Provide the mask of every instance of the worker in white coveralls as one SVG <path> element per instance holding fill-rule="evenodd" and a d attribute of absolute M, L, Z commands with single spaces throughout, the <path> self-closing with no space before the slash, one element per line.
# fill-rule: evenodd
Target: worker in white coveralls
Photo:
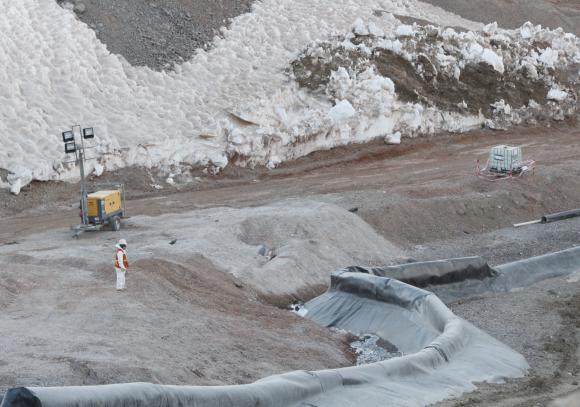
<path fill-rule="evenodd" d="M 125 274 L 129 266 L 127 257 L 127 253 L 126 249 L 127 247 L 127 243 L 125 239 L 120 239 L 116 246 L 116 251 L 114 261 L 114 266 L 116 273 L 116 290 L 120 291 L 125 289 Z"/>

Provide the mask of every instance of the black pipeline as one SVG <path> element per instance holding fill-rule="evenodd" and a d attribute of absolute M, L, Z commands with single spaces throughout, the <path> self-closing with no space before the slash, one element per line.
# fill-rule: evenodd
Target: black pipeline
<path fill-rule="evenodd" d="M 517 224 L 514 224 L 514 227 L 517 227 L 540 223 L 544 224 L 573 218 L 580 217 L 580 209 L 573 209 L 575 210 L 570 210 L 562 212 L 555 213 L 542 216 L 541 219 L 531 221 Z"/>

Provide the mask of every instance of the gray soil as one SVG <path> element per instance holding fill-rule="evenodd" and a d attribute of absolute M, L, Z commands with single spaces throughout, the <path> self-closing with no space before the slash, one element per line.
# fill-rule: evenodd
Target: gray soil
<path fill-rule="evenodd" d="M 148 258 L 133 262 L 127 277 L 127 291 L 115 292 L 110 262 L 94 265 L 81 258 L 67 257 L 58 266 L 46 267 L 52 260 L 34 266 L 26 256 L 11 256 L 9 264 L 0 262 L 0 323 L 3 334 L 0 340 L 0 393 L 11 387 L 31 386 L 87 385 L 145 381 L 154 383 L 200 385 L 239 384 L 251 382 L 264 376 L 302 368 L 319 369 L 328 364 L 334 367 L 349 365 L 352 361 L 347 351 L 349 338 L 341 334 L 335 334 L 289 312 L 265 305 L 256 300 L 256 294 L 216 267 L 200 254 L 178 260 Z"/>
<path fill-rule="evenodd" d="M 470 0 L 423 0 L 426 2 L 435 5 L 471 20 L 486 23 L 497 21 L 501 27 L 512 28 L 518 27 L 527 21 L 554 29 L 562 26 L 565 31 L 580 35 L 580 2 L 576 0 L 537 0 L 533 1 L 525 0 L 480 0 L 475 3 Z"/>
<path fill-rule="evenodd" d="M 169 67 L 173 64 L 190 59 L 197 49 L 209 46 L 216 35 L 220 35 L 220 28 L 228 25 L 231 18 L 250 11 L 253 0 L 57 0 L 61 4 L 67 2 L 75 4 L 75 11 L 79 19 L 93 28 L 99 38 L 108 48 L 113 53 L 124 56 L 132 65 L 144 65 L 157 70 Z"/>
<path fill-rule="evenodd" d="M 459 400 L 449 401 L 435 404 L 439 407 L 453 407 L 477 405 L 508 407 L 545 406 L 555 398 L 579 391 L 580 356 L 579 350 L 580 330 L 580 294 L 577 283 L 572 283 L 565 277 L 542 282 L 526 289 L 506 294 L 490 294 L 472 299 L 451 304 L 450 307 L 456 315 L 474 322 L 477 326 L 524 355 L 530 366 L 529 375 L 523 380 L 510 380 L 504 385 L 479 384 L 477 390 Z"/>

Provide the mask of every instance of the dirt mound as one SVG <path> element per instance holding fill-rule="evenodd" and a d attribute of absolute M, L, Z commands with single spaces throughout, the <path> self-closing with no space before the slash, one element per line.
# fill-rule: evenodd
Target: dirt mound
<path fill-rule="evenodd" d="M 393 81 L 398 99 L 402 102 L 415 103 L 449 112 L 477 115 L 481 112 L 486 118 L 491 118 L 504 108 L 496 104 L 501 101 L 515 109 L 539 104 L 546 105 L 553 99 L 549 94 L 551 87 L 558 86 L 574 93 L 570 100 L 571 106 L 575 104 L 580 83 L 577 64 L 546 66 L 541 71 L 527 64 L 527 53 L 538 55 L 551 52 L 551 43 L 534 40 L 521 41 L 516 35 L 491 31 L 483 33 L 451 34 L 454 30 L 435 27 L 431 25 L 403 26 L 413 34 L 397 35 L 395 39 L 377 34 L 356 33 L 328 41 L 314 44 L 292 63 L 292 74 L 300 86 L 326 96 L 332 101 L 341 99 L 341 88 L 332 83 L 340 69 L 346 70 L 352 81 L 369 69 Z M 477 38 L 477 45 L 460 43 L 465 38 Z M 485 58 L 473 58 L 472 49 L 482 52 Z M 536 115 L 543 116 L 547 112 L 539 110 Z"/>
<path fill-rule="evenodd" d="M 217 309 L 222 312 L 227 311 L 229 315 L 238 315 L 253 311 L 239 305 L 247 301 L 248 297 L 253 298 L 255 294 L 232 276 L 219 270 L 204 256 L 198 255 L 187 260 L 186 264 L 171 261 L 164 259 L 145 259 L 135 262 L 134 266 L 138 273 L 143 273 L 149 278 L 159 281 L 169 295 L 195 306 L 201 306 L 205 308 Z M 259 304 L 254 304 L 253 309 L 259 308 Z"/>
<path fill-rule="evenodd" d="M 372 65 L 380 75 L 393 81 L 399 98 L 402 102 L 422 103 L 449 111 L 476 113 L 480 111 L 490 116 L 492 111 L 491 105 L 502 99 L 513 106 L 525 106 L 532 100 L 545 103 L 548 92 L 547 85 L 541 81 L 526 78 L 522 76 L 509 77 L 499 73 L 488 63 L 467 64 L 459 78 L 449 77 L 438 71 L 426 55 L 418 55 L 417 67 L 410 61 L 390 50 L 380 48 L 369 58 L 360 52 L 343 48 L 331 49 L 327 46 L 329 59 L 321 59 L 306 55 L 292 63 L 293 72 L 299 85 L 314 91 L 319 91 L 329 84 L 332 73 L 341 67 L 359 73 Z"/>
<path fill-rule="evenodd" d="M 400 96 L 401 100 L 414 103 L 421 102 L 449 111 L 466 112 L 476 114 L 480 111 L 486 115 L 490 116 L 492 111 L 491 105 L 502 99 L 513 106 L 525 106 L 532 100 L 545 103 L 548 90 L 546 84 L 538 80 L 527 79 L 523 76 L 510 77 L 499 73 L 490 65 L 486 63 L 469 64 L 465 66 L 459 78 L 447 77 L 435 68 L 428 57 L 421 54 L 418 59 L 423 75 L 419 74 L 413 64 L 389 50 L 381 50 L 374 55 L 374 60 L 377 71 L 382 75 L 392 79 Z"/>
<path fill-rule="evenodd" d="M 221 270 L 225 270 L 269 299 L 279 298 L 279 303 L 287 303 L 293 299 L 322 292 L 327 285 L 329 276 L 336 268 L 352 264 L 390 264 L 403 254 L 398 248 L 380 236 L 367 224 L 357 216 L 335 205 L 307 200 L 289 200 L 255 208 L 218 208 L 175 215 L 165 215 L 157 218 L 137 217 L 131 219 L 133 228 L 125 234 L 127 240 L 140 242 L 139 250 L 150 250 L 160 257 L 190 258 L 193 253 L 202 253 Z M 159 235 L 163 230 L 172 231 L 167 236 Z M 172 246 L 166 243 L 174 238 L 178 242 Z"/>

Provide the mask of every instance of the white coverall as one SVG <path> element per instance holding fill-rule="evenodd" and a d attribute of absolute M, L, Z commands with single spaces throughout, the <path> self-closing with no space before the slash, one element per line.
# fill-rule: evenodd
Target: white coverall
<path fill-rule="evenodd" d="M 125 276 L 126 270 L 128 266 L 127 258 L 127 254 L 126 250 L 121 247 L 118 243 L 116 246 L 115 264 L 116 278 L 117 276 L 116 283 L 116 290 L 125 290 Z"/>

